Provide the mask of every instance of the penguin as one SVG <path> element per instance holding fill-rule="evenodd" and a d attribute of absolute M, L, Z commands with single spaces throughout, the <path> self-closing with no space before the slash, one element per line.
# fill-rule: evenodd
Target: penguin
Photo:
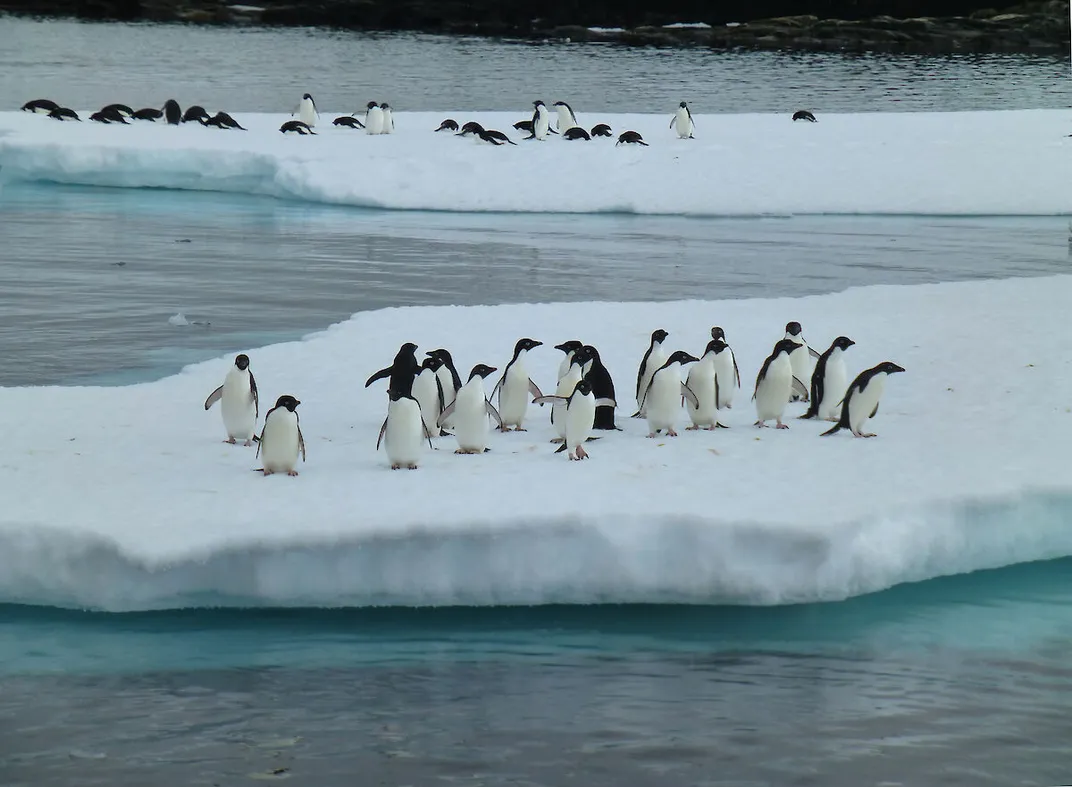
<path fill-rule="evenodd" d="M 574 112 L 567 102 L 557 101 L 553 104 L 557 113 L 556 125 L 557 131 L 563 135 L 566 131 L 579 125 Z"/>
<path fill-rule="evenodd" d="M 518 131 L 527 132 L 531 134 L 533 131 L 533 125 L 532 120 L 523 120 L 517 122 L 513 124 L 513 128 Z"/>
<path fill-rule="evenodd" d="M 383 122 L 381 132 L 381 134 L 391 134 L 394 130 L 393 115 L 392 110 L 389 105 L 385 102 L 380 107 L 383 114 Z"/>
<path fill-rule="evenodd" d="M 583 446 L 591 437 L 597 406 L 616 407 L 614 400 L 602 398 L 598 399 L 594 396 L 591 382 L 587 379 L 582 379 L 577 384 L 568 397 L 554 396 L 541 397 L 536 400 L 541 404 L 552 403 L 554 407 L 563 407 L 563 443 L 554 453 L 567 451 L 569 460 L 581 460 L 589 457 Z"/>
<path fill-rule="evenodd" d="M 221 401 L 222 418 L 228 438 L 225 442 L 233 445 L 240 438 L 247 447 L 251 445 L 254 437 L 256 422 L 259 416 L 259 399 L 256 381 L 249 367 L 249 357 L 244 354 L 238 354 L 222 385 L 213 391 L 205 401 L 204 407 L 207 412 L 217 401 Z"/>
<path fill-rule="evenodd" d="M 333 124 L 335 126 L 342 126 L 354 129 L 365 129 L 364 124 L 354 116 L 348 115 L 346 116 L 341 116 L 334 119 Z"/>
<path fill-rule="evenodd" d="M 685 385 L 694 393 L 696 403 L 688 402 L 686 407 L 692 423 L 687 430 L 712 430 L 719 426 L 718 417 L 718 383 L 715 371 L 715 361 L 720 350 L 726 346 L 722 339 L 712 339 L 708 344 L 702 357 L 689 370 Z"/>
<path fill-rule="evenodd" d="M 641 135 L 635 131 L 624 131 L 619 137 L 615 145 L 616 146 L 623 144 L 638 144 L 644 146 L 648 146 L 648 143 L 644 142 Z"/>
<path fill-rule="evenodd" d="M 485 132 L 484 126 L 474 121 L 471 121 L 464 124 L 456 135 L 464 137 L 470 134 L 479 135 Z"/>
<path fill-rule="evenodd" d="M 455 400 L 443 410 L 439 422 L 441 429 L 449 420 L 454 428 L 454 434 L 458 444 L 455 454 L 479 454 L 488 451 L 487 442 L 489 431 L 489 415 L 501 427 L 502 423 L 498 412 L 488 399 L 484 387 L 484 379 L 497 369 L 480 363 L 473 367 L 468 382 L 458 390 Z"/>
<path fill-rule="evenodd" d="M 529 403 L 529 393 L 535 398 L 544 396 L 537 385 L 530 379 L 525 363 L 527 352 L 543 344 L 542 342 L 528 338 L 523 338 L 516 341 L 512 358 L 506 366 L 502 375 L 492 392 L 492 399 L 498 392 L 499 400 L 500 430 L 506 432 L 513 426 L 515 431 L 527 431 L 522 427 Z"/>
<path fill-rule="evenodd" d="M 563 139 L 572 141 L 575 140 L 581 140 L 590 141 L 591 138 L 587 131 L 578 126 L 574 126 L 563 132 Z"/>
<path fill-rule="evenodd" d="M 513 142 L 506 134 L 500 131 L 488 129 L 478 134 L 483 141 L 495 141 L 496 144 L 500 144 L 505 143 L 516 146 L 517 143 Z"/>
<path fill-rule="evenodd" d="M 182 114 L 179 104 L 173 99 L 168 99 L 163 106 L 163 110 L 167 123 L 171 125 L 177 125 L 181 122 Z"/>
<path fill-rule="evenodd" d="M 35 99 L 26 103 L 21 107 L 21 111 L 26 111 L 38 114 L 48 114 L 53 111 L 60 108 L 56 102 L 48 99 Z"/>
<path fill-rule="evenodd" d="M 553 400 L 551 414 L 551 424 L 555 429 L 557 436 L 550 441 L 556 443 L 563 442 L 566 437 L 566 403 L 576 387 L 581 381 L 583 377 L 583 366 L 587 359 L 587 355 L 582 345 L 575 352 L 570 354 L 570 363 L 566 373 L 559 378 L 554 397 L 546 397 Z"/>
<path fill-rule="evenodd" d="M 380 430 L 377 440 L 376 450 L 383 442 L 392 471 L 404 467 L 408 469 L 417 469 L 421 450 L 426 439 L 431 449 L 431 433 L 423 419 L 423 412 L 419 403 L 414 397 L 405 395 L 393 390 L 389 390 L 388 414 Z"/>
<path fill-rule="evenodd" d="M 694 126 L 690 110 L 686 102 L 682 101 L 670 124 L 670 128 L 674 128 L 675 124 L 679 139 L 693 139 Z"/>
<path fill-rule="evenodd" d="M 306 449 L 296 409 L 301 402 L 291 395 L 282 395 L 277 400 L 275 406 L 266 413 L 265 421 L 258 442 L 257 456 L 262 456 L 262 472 L 266 476 L 279 472 L 285 472 L 290 476 L 297 476 L 296 466 L 299 455 L 306 462 Z"/>
<path fill-rule="evenodd" d="M 817 122 L 814 114 L 806 110 L 798 110 L 793 114 L 792 119 L 794 121 L 803 120 L 808 121 L 813 123 Z"/>
<path fill-rule="evenodd" d="M 293 120 L 284 122 L 280 127 L 279 131 L 285 134 L 291 132 L 295 132 L 300 135 L 316 135 L 316 133 L 301 121 Z"/>
<path fill-rule="evenodd" d="M 593 394 L 597 400 L 595 415 L 594 429 L 608 431 L 622 431 L 615 423 L 615 413 L 616 405 L 598 404 L 600 400 L 616 401 L 614 384 L 611 376 L 602 361 L 598 351 L 593 345 L 584 345 L 583 350 L 587 358 L 584 367 L 583 378 L 589 381 L 592 386 Z"/>
<path fill-rule="evenodd" d="M 665 431 L 667 436 L 676 437 L 678 433 L 673 429 L 681 406 L 681 396 L 696 408 L 699 404 L 696 395 L 681 379 L 680 370 L 682 364 L 695 363 L 698 359 L 684 351 L 678 350 L 671 354 L 660 368 L 652 375 L 650 384 L 645 392 L 641 408 L 646 413 L 649 429 L 648 438 L 655 438 L 660 431 Z"/>
<path fill-rule="evenodd" d="M 75 111 L 69 108 L 59 107 L 47 113 L 49 118 L 62 121 L 77 121 L 81 122 L 81 119 Z"/>
<path fill-rule="evenodd" d="M 865 423 L 876 415 L 887 377 L 892 374 L 904 372 L 905 368 L 887 361 L 861 372 L 854 380 L 848 388 L 841 406 L 840 418 L 833 428 L 823 433 L 822 436 L 832 435 L 843 428 L 850 429 L 855 437 L 875 437 L 874 433 L 862 432 Z"/>
<path fill-rule="evenodd" d="M 444 396 L 444 406 L 450 405 L 454 401 L 457 392 L 462 386 L 460 376 L 454 364 L 451 354 L 445 349 L 442 348 L 428 352 L 427 355 L 438 359 L 441 365 L 437 370 L 437 376 L 440 381 Z"/>
<path fill-rule="evenodd" d="M 378 135 L 382 133 L 383 129 L 384 114 L 379 105 L 374 101 L 368 101 L 364 122 L 366 133 L 370 135 Z"/>
<path fill-rule="evenodd" d="M 109 109 L 107 108 L 91 114 L 89 120 L 107 124 L 115 123 L 124 124 L 129 124 L 127 117 L 116 109 Z"/>
<path fill-rule="evenodd" d="M 419 404 L 424 423 L 430 435 L 439 435 L 437 424 L 444 405 L 444 391 L 437 372 L 443 363 L 437 356 L 425 356 L 412 387 L 412 396 Z"/>
<path fill-rule="evenodd" d="M 847 375 L 843 355 L 844 351 L 856 343 L 847 337 L 839 336 L 821 356 L 817 362 L 811 378 L 809 407 L 806 413 L 800 416 L 801 420 L 817 417 L 822 420 L 838 422 L 838 406 L 845 396 L 847 384 Z"/>
<path fill-rule="evenodd" d="M 592 128 L 590 133 L 591 137 L 612 137 L 612 131 L 610 126 L 606 124 L 598 124 Z"/>
<path fill-rule="evenodd" d="M 458 124 L 454 119 L 448 118 L 443 120 L 435 132 L 448 131 L 453 132 L 457 132 L 459 128 Z"/>
<path fill-rule="evenodd" d="M 811 379 L 812 373 L 812 359 L 820 357 L 818 353 L 808 345 L 802 334 L 802 329 L 799 322 L 792 321 L 787 324 L 784 338 L 795 342 L 798 346 L 790 356 L 790 360 L 794 376 L 801 381 L 807 381 Z M 790 401 L 808 401 L 810 391 L 806 390 L 802 393 L 795 393 Z"/>
<path fill-rule="evenodd" d="M 716 349 L 716 356 L 714 365 L 717 384 L 718 400 L 717 406 L 718 410 L 727 409 L 732 409 L 732 404 L 736 391 L 740 389 L 741 385 L 739 370 L 734 353 L 726 342 L 724 330 L 718 326 L 711 328 L 711 339 L 721 341 L 720 349 Z"/>
<path fill-rule="evenodd" d="M 106 106 L 101 109 L 101 112 L 110 113 L 114 112 L 128 118 L 133 117 L 134 111 L 132 108 L 124 104 L 115 103 Z"/>
<path fill-rule="evenodd" d="M 557 376 L 557 380 L 561 380 L 569 370 L 574 355 L 583 345 L 582 341 L 574 340 L 570 340 L 558 345 L 555 345 L 554 348 L 564 353 L 564 357 L 560 362 Z"/>
<path fill-rule="evenodd" d="M 202 122 L 203 125 L 216 127 L 222 129 L 228 129 L 247 130 L 236 121 L 227 113 L 220 111 L 214 116 Z"/>
<path fill-rule="evenodd" d="M 534 110 L 532 121 L 532 134 L 524 139 L 531 139 L 544 140 L 549 132 L 550 128 L 550 115 L 546 106 L 542 100 L 537 100 L 533 102 Z"/>
<path fill-rule="evenodd" d="M 647 389 L 654 373 L 666 363 L 667 355 L 662 346 L 662 342 L 670 335 L 665 330 L 659 329 L 651 334 L 650 344 L 643 357 L 637 372 L 636 397 L 639 409 L 630 417 L 643 417 L 645 413 L 642 404 Z"/>
<path fill-rule="evenodd" d="M 183 123 L 192 122 L 201 122 L 210 118 L 203 106 L 195 105 L 190 107 L 183 113 L 182 120 Z"/>
<path fill-rule="evenodd" d="M 794 390 L 799 392 L 804 389 L 803 383 L 793 376 L 789 357 L 798 345 L 790 339 L 782 339 L 775 345 L 771 354 L 764 362 L 757 376 L 753 399 L 756 403 L 757 419 L 754 426 L 765 427 L 767 420 L 776 419 L 777 429 L 789 429 L 782 421 L 782 416 Z"/>
<path fill-rule="evenodd" d="M 137 110 L 133 113 L 132 118 L 136 120 L 145 120 L 154 122 L 162 118 L 164 115 L 163 111 L 155 108 L 145 108 Z"/>
<path fill-rule="evenodd" d="M 364 387 L 368 388 L 372 383 L 385 378 L 389 378 L 389 389 L 405 396 L 411 396 L 414 381 L 420 367 L 416 361 L 415 352 L 418 345 L 408 342 L 402 345 L 396 354 L 391 365 L 376 372 L 368 378 Z"/>
<path fill-rule="evenodd" d="M 313 129 L 320 117 L 313 98 L 310 93 L 304 93 L 299 105 L 298 110 L 299 119 L 309 127 Z"/>

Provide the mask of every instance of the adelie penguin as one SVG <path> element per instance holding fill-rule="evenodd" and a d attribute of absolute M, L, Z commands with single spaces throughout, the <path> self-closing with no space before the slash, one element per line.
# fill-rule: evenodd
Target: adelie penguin
<path fill-rule="evenodd" d="M 903 367 L 887 361 L 861 372 L 850 385 L 841 406 L 841 415 L 836 425 L 821 436 L 831 435 L 844 428 L 851 430 L 854 436 L 867 438 L 877 436 L 873 433 L 867 433 L 862 430 L 867 422 L 877 414 L 881 397 L 884 391 L 885 382 L 889 375 L 906 371 Z"/>
<path fill-rule="evenodd" d="M 681 400 L 683 396 L 688 403 L 695 407 L 699 404 L 695 394 L 682 380 L 680 369 L 683 364 L 695 363 L 698 359 L 684 351 L 679 350 L 671 354 L 660 369 L 656 370 L 645 393 L 641 408 L 645 412 L 649 428 L 648 438 L 655 438 L 660 431 L 665 432 L 668 437 L 676 437 L 675 425 L 681 409 Z"/>
<path fill-rule="evenodd" d="M 856 343 L 847 337 L 841 336 L 835 339 L 827 350 L 819 357 L 811 378 L 809 409 L 800 419 L 809 419 L 817 417 L 822 420 L 837 422 L 839 406 L 845 396 L 847 385 L 847 375 L 843 353 Z"/>
<path fill-rule="evenodd" d="M 389 379 L 389 390 L 411 397 L 414 381 L 420 368 L 415 358 L 416 344 L 407 342 L 402 345 L 396 354 L 391 365 L 374 373 L 367 380 L 364 387 L 367 388 L 377 381 L 385 378 Z"/>
<path fill-rule="evenodd" d="M 492 392 L 492 398 L 497 392 L 499 396 L 498 410 L 501 431 L 510 431 L 511 426 L 516 431 L 524 431 L 523 422 L 526 415 L 529 402 L 529 393 L 535 398 L 544 396 L 538 387 L 529 376 L 525 360 L 527 353 L 543 343 L 529 338 L 521 338 L 515 344 L 513 355 L 505 368 L 502 376 Z"/>
<path fill-rule="evenodd" d="M 813 359 L 819 358 L 819 353 L 810 347 L 802 334 L 800 322 L 792 321 L 786 324 L 786 332 L 783 338 L 795 342 L 797 347 L 790 356 L 793 375 L 802 382 L 810 381 L 813 368 Z M 810 392 L 806 389 L 803 393 L 794 392 L 791 401 L 808 401 Z"/>
<path fill-rule="evenodd" d="M 132 118 L 138 120 L 150 121 L 154 122 L 160 119 L 164 116 L 164 112 L 162 110 L 154 108 L 144 108 L 138 110 L 133 113 Z"/>
<path fill-rule="evenodd" d="M 717 351 L 714 367 L 718 394 L 718 410 L 731 409 L 736 392 L 741 388 L 740 374 L 735 355 L 727 342 L 724 330 L 718 326 L 714 326 L 711 330 L 712 340 L 719 340 L 723 343 Z"/>
<path fill-rule="evenodd" d="M 60 108 L 56 102 L 48 99 L 35 99 L 26 103 L 21 107 L 21 111 L 25 111 L 40 114 L 48 114 L 53 111 Z"/>
<path fill-rule="evenodd" d="M 533 124 L 531 120 L 523 120 L 517 122 L 513 124 L 513 128 L 518 131 L 527 132 L 531 134 L 533 131 Z"/>
<path fill-rule="evenodd" d="M 77 121 L 81 122 L 81 119 L 75 111 L 69 108 L 59 107 L 47 113 L 49 118 L 62 121 Z"/>
<path fill-rule="evenodd" d="M 250 361 L 246 354 L 238 354 L 223 383 L 208 396 L 203 407 L 207 412 L 217 401 L 221 402 L 222 419 L 228 437 L 224 442 L 234 444 L 240 439 L 246 447 L 252 445 L 257 420 L 259 416 L 259 397 L 256 381 L 249 367 Z"/>
<path fill-rule="evenodd" d="M 725 342 L 720 339 L 713 339 L 708 343 L 704 353 L 697 362 L 690 367 L 685 384 L 695 395 L 695 403 L 687 401 L 687 410 L 693 425 L 686 428 L 689 430 L 712 430 L 720 426 L 718 416 L 718 382 L 715 370 L 715 362 L 719 354 L 726 348 Z"/>
<path fill-rule="evenodd" d="M 798 110 L 793 114 L 792 119 L 794 121 L 802 120 L 814 123 L 817 121 L 813 113 L 806 110 Z"/>
<path fill-rule="evenodd" d="M 383 443 L 392 469 L 417 469 L 421 452 L 426 441 L 431 449 L 431 432 L 425 424 L 419 402 L 414 397 L 401 394 L 393 390 L 389 390 L 388 414 L 380 430 L 376 445 L 376 450 Z"/>
<path fill-rule="evenodd" d="M 90 120 L 107 124 L 113 123 L 128 124 L 127 116 L 122 113 L 117 109 L 113 107 L 107 107 L 90 115 Z"/>
<path fill-rule="evenodd" d="M 584 345 L 583 350 L 587 358 L 584 367 L 584 379 L 588 380 L 592 386 L 593 394 L 597 400 L 595 415 L 594 429 L 606 431 L 614 430 L 621 431 L 615 424 L 615 413 L 616 405 L 598 404 L 600 400 L 616 401 L 614 384 L 611 375 L 603 363 L 597 349 L 591 345 Z"/>
<path fill-rule="evenodd" d="M 569 340 L 553 347 L 562 352 L 564 356 L 560 362 L 556 379 L 561 380 L 567 373 L 570 367 L 575 353 L 583 347 L 583 342 L 576 340 Z"/>
<path fill-rule="evenodd" d="M 546 106 L 542 100 L 537 100 L 533 102 L 534 110 L 532 121 L 532 134 L 524 139 L 536 139 L 541 141 L 545 139 L 550 130 L 550 114 Z"/>
<path fill-rule="evenodd" d="M 107 113 L 115 112 L 127 118 L 133 117 L 134 111 L 130 106 L 118 103 L 113 103 L 102 108 L 101 112 L 109 112 Z"/>
<path fill-rule="evenodd" d="M 556 125 L 557 131 L 563 135 L 566 131 L 579 125 L 575 114 L 568 103 L 561 101 L 556 101 L 553 105 L 557 112 Z"/>
<path fill-rule="evenodd" d="M 369 101 L 366 108 L 364 125 L 367 135 L 378 135 L 383 132 L 384 122 L 384 115 L 383 111 L 375 101 Z"/>
<path fill-rule="evenodd" d="M 467 136 L 471 134 L 475 135 L 479 135 L 485 132 L 484 128 L 480 123 L 473 121 L 469 121 L 464 124 L 456 135 L 463 137 Z"/>
<path fill-rule="evenodd" d="M 448 118 L 443 120 L 435 132 L 449 131 L 450 132 L 457 132 L 459 128 L 458 124 L 454 119 Z"/>
<path fill-rule="evenodd" d="M 195 105 L 190 107 L 183 113 L 182 120 L 183 123 L 194 122 L 202 122 L 209 119 L 209 115 L 203 106 Z"/>
<path fill-rule="evenodd" d="M 289 133 L 296 133 L 300 135 L 316 135 L 316 133 L 302 121 L 293 120 L 284 122 L 280 127 L 279 131 L 284 134 Z"/>
<path fill-rule="evenodd" d="M 278 398 L 274 407 L 268 411 L 258 443 L 257 455 L 262 459 L 262 471 L 265 476 L 283 472 L 291 476 L 298 476 L 296 467 L 299 454 L 302 460 L 306 462 L 306 449 L 296 409 L 301 402 L 291 395 L 283 395 Z"/>
<path fill-rule="evenodd" d="M 305 93 L 299 103 L 297 112 L 299 119 L 309 127 L 313 129 L 319 119 L 319 115 L 313 98 L 310 93 Z"/>
<path fill-rule="evenodd" d="M 590 133 L 591 137 L 611 137 L 613 136 L 611 127 L 606 124 L 598 124 L 592 128 Z"/>
<path fill-rule="evenodd" d="M 752 398 L 756 404 L 757 420 L 754 426 L 765 427 L 767 420 L 775 419 L 777 429 L 789 429 L 782 421 L 784 412 L 794 392 L 801 393 L 806 390 L 803 383 L 793 376 L 789 355 L 799 346 L 791 339 L 782 339 L 775 345 L 771 354 L 764 362 L 757 376 L 755 390 Z"/>
<path fill-rule="evenodd" d="M 589 141 L 591 138 L 587 131 L 577 125 L 566 130 L 562 135 L 564 140 L 580 140 Z"/>
<path fill-rule="evenodd" d="M 441 428 L 449 422 L 453 427 L 458 446 L 455 454 L 481 454 L 487 451 L 487 444 L 489 432 L 489 416 L 501 427 L 501 419 L 496 409 L 487 398 L 484 386 L 484 378 L 495 372 L 496 368 L 477 363 L 472 369 L 468 382 L 459 389 L 453 402 L 444 409 L 439 422 Z"/>
<path fill-rule="evenodd" d="M 428 355 L 423 361 L 413 384 L 412 391 L 413 398 L 417 400 L 420 407 L 424 423 L 430 435 L 439 435 L 438 421 L 445 404 L 444 390 L 440 379 L 437 373 L 442 366 L 442 362 L 437 356 Z"/>
<path fill-rule="evenodd" d="M 583 378 L 583 367 L 589 358 L 581 345 L 575 351 L 568 353 L 569 365 L 564 374 L 559 377 L 552 403 L 551 416 L 551 423 L 558 436 L 550 441 L 554 443 L 564 442 L 566 435 L 566 402 Z"/>
<path fill-rule="evenodd" d="M 392 134 L 394 130 L 393 111 L 389 105 L 386 102 L 381 105 L 380 109 L 383 114 L 383 120 L 381 134 Z"/>
<path fill-rule="evenodd" d="M 623 132 L 619 136 L 615 146 L 623 144 L 638 144 L 642 146 L 648 146 L 648 143 L 644 142 L 643 137 L 637 132 L 632 130 Z"/>
<path fill-rule="evenodd" d="M 694 125 L 690 111 L 687 102 L 682 101 L 670 124 L 672 130 L 675 126 L 679 139 L 694 139 Z"/>
<path fill-rule="evenodd" d="M 615 407 L 615 401 L 608 399 L 597 399 L 593 394 L 591 382 L 587 379 L 581 379 L 567 398 L 558 395 L 542 397 L 535 401 L 564 407 L 564 438 L 562 446 L 557 449 L 555 453 L 567 451 L 569 460 L 581 460 L 589 457 L 583 446 L 591 437 L 597 405 Z"/>
<path fill-rule="evenodd" d="M 166 121 L 170 125 L 177 125 L 181 123 L 182 119 L 182 112 L 178 103 L 173 99 L 168 99 L 163 106 L 163 111 Z"/>
<path fill-rule="evenodd" d="M 365 127 L 363 123 L 357 118 L 351 115 L 341 116 L 334 119 L 333 124 L 335 126 L 346 127 L 354 129 L 364 129 Z"/>
<path fill-rule="evenodd" d="M 214 127 L 221 129 L 233 129 L 246 131 L 247 130 L 243 127 L 228 114 L 221 111 L 211 118 L 202 121 L 202 125 Z"/>
<path fill-rule="evenodd" d="M 482 141 L 497 145 L 508 144 L 517 146 L 516 143 L 509 139 L 505 133 L 495 130 L 483 130 L 478 132 L 478 136 Z"/>
<path fill-rule="evenodd" d="M 649 346 L 644 355 L 638 368 L 636 388 L 636 398 L 638 405 L 638 409 L 631 417 L 637 418 L 646 415 L 642 404 L 647 389 L 656 370 L 662 367 L 667 358 L 667 354 L 661 345 L 669 335 L 665 330 L 658 329 L 651 334 Z"/>

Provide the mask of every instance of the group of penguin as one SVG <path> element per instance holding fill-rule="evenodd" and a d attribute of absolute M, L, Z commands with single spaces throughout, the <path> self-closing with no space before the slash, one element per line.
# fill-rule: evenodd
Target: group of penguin
<path fill-rule="evenodd" d="M 202 125 L 222 129 L 246 130 L 228 113 L 221 111 L 212 116 L 200 105 L 189 106 L 184 112 L 174 99 L 168 99 L 162 109 L 152 108 L 133 109 L 129 106 L 121 103 L 110 104 L 90 115 L 89 120 L 107 124 L 129 124 L 130 120 L 137 120 L 155 122 L 161 119 L 172 125 L 178 125 L 182 123 L 197 122 Z M 20 110 L 46 115 L 50 118 L 62 121 L 82 121 L 77 112 L 72 109 L 60 106 L 50 99 L 35 99 L 23 105 Z"/>
<path fill-rule="evenodd" d="M 502 432 L 523 431 L 530 404 L 551 405 L 550 419 L 557 435 L 552 441 L 573 461 L 589 457 L 584 447 L 596 431 L 622 431 L 615 423 L 616 398 L 613 381 L 596 348 L 575 339 L 554 346 L 562 353 L 554 395 L 545 395 L 527 373 L 526 355 L 543 343 L 527 337 L 517 340 L 512 357 L 489 395 L 484 381 L 498 369 L 482 363 L 475 364 L 464 384 L 448 349 L 429 350 L 418 364 L 416 343 L 403 343 L 390 365 L 371 374 L 364 386 L 387 379 L 388 407 L 375 447 L 384 447 L 391 469 L 417 469 L 425 441 L 431 449 L 433 438 L 454 435 L 458 455 L 487 453 L 492 421 Z M 758 428 L 773 419 L 778 429 L 787 429 L 783 416 L 791 400 L 809 404 L 801 419 L 817 418 L 834 424 L 822 437 L 847 428 L 856 437 L 875 437 L 863 427 L 876 415 L 888 376 L 906 370 L 889 360 L 860 372 L 849 385 L 843 354 L 856 342 L 839 335 L 821 355 L 808 345 L 799 322 L 792 321 L 760 368 L 753 392 Z M 729 428 L 719 422 L 719 411 L 730 408 L 741 383 L 736 358 L 721 327 L 715 326 L 700 358 L 681 350 L 666 352 L 667 330 L 655 330 L 638 368 L 636 384 L 637 411 L 631 417 L 647 419 L 650 439 L 662 434 L 674 438 L 683 407 L 692 423 L 688 430 Z M 207 411 L 219 400 L 228 443 L 258 444 L 264 476 L 283 472 L 295 476 L 299 456 L 305 461 L 305 445 L 296 409 L 301 402 L 287 393 L 266 414 L 260 436 L 254 435 L 259 413 L 258 389 L 245 353 L 237 356 L 223 383 L 204 402 Z M 683 379 L 681 367 L 691 365 Z"/>

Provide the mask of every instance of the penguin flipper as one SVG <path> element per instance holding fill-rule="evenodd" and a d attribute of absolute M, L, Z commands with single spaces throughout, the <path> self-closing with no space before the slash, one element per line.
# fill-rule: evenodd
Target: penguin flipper
<path fill-rule="evenodd" d="M 533 399 L 533 403 L 544 404 L 567 403 L 569 398 L 556 395 L 542 395 Z"/>
<path fill-rule="evenodd" d="M 566 445 L 565 441 L 563 441 L 562 445 L 556 449 L 555 454 L 560 453 L 566 450 Z"/>
<path fill-rule="evenodd" d="M 877 413 L 879 409 L 879 405 L 877 402 L 876 405 L 869 418 L 874 418 Z"/>
<path fill-rule="evenodd" d="M 387 428 L 388 418 L 385 418 L 380 430 L 378 436 L 376 444 L 376 450 L 379 450 Z"/>
<path fill-rule="evenodd" d="M 496 422 L 499 427 L 502 427 L 503 423 L 500 415 L 498 411 L 490 401 L 486 400 L 486 408 L 487 412 Z"/>
<path fill-rule="evenodd" d="M 298 436 L 299 448 L 303 462 L 307 461 L 306 456 L 306 450 L 304 438 L 299 425 L 297 428 Z"/>
<path fill-rule="evenodd" d="M 223 389 L 223 385 L 221 385 L 211 393 L 205 401 L 204 408 L 206 411 L 210 409 L 213 404 L 222 398 Z"/>
<path fill-rule="evenodd" d="M 814 349 L 809 346 L 808 348 L 810 356 L 815 359 L 821 358 L 821 354 Z"/>
<path fill-rule="evenodd" d="M 694 392 L 690 389 L 686 383 L 682 382 L 681 385 L 681 391 L 684 398 L 686 398 L 693 407 L 698 409 L 700 407 L 698 398 Z"/>
<path fill-rule="evenodd" d="M 600 407 L 604 406 L 609 407 L 616 408 L 616 403 L 614 399 L 608 398 L 600 398 L 595 400 L 596 407 Z"/>
<path fill-rule="evenodd" d="M 263 427 L 262 432 L 259 438 L 255 437 L 254 439 L 257 444 L 257 450 L 255 454 L 255 458 L 259 457 L 260 450 L 263 443 Z"/>
<path fill-rule="evenodd" d="M 809 393 L 807 387 L 795 376 L 792 377 L 792 391 L 800 397 L 804 401 L 809 401 Z"/>
<path fill-rule="evenodd" d="M 737 388 L 741 388 L 740 374 L 735 354 L 733 356 L 734 368 L 736 380 Z"/>
<path fill-rule="evenodd" d="M 528 388 L 529 392 L 533 395 L 534 399 L 533 400 L 534 402 L 544 396 L 537 385 L 533 380 L 529 379 L 528 384 Z"/>
<path fill-rule="evenodd" d="M 367 388 L 375 381 L 389 377 L 392 371 L 392 367 L 387 367 L 376 372 L 367 380 L 364 387 Z"/>
<path fill-rule="evenodd" d="M 441 380 L 439 378 L 437 374 L 435 378 L 436 380 L 437 391 L 438 397 L 439 411 L 441 414 L 445 406 L 445 398 Z"/>
<path fill-rule="evenodd" d="M 255 408 L 255 421 L 259 416 L 259 394 L 255 379 L 251 371 L 249 373 L 251 392 L 253 401 Z"/>
<path fill-rule="evenodd" d="M 840 423 L 834 425 L 832 428 L 825 432 L 821 433 L 820 437 L 821 436 L 827 436 L 832 435 L 839 431 L 842 427 Z"/>
<path fill-rule="evenodd" d="M 437 425 L 442 429 L 449 417 L 454 413 L 456 405 L 456 401 L 443 408 L 437 421 Z"/>
<path fill-rule="evenodd" d="M 431 449 L 433 448 L 432 441 L 433 436 L 431 432 L 426 423 L 425 424 L 422 417 L 422 427 L 424 435 L 428 442 L 429 448 Z"/>

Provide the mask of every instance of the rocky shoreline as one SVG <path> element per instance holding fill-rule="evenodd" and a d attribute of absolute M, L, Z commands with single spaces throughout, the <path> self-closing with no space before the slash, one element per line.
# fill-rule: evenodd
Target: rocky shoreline
<path fill-rule="evenodd" d="M 880 15 L 856 19 L 835 19 L 806 14 L 737 22 L 702 22 L 648 24 L 631 27 L 609 27 L 553 24 L 551 20 L 505 18 L 494 14 L 478 13 L 470 6 L 385 0 L 330 0 L 300 5 L 286 0 L 273 0 L 255 5 L 233 4 L 216 0 L 54 0 L 55 5 L 19 0 L 0 0 L 0 11 L 34 16 L 49 15 L 214 25 L 309 26 L 362 30 L 406 31 L 576 42 L 602 42 L 633 46 L 676 47 L 704 47 L 713 49 L 909 53 L 923 54 L 990 53 L 1066 54 L 1070 51 L 1069 0 L 1035 0 L 1010 7 L 978 9 L 967 15 L 902 18 Z"/>

